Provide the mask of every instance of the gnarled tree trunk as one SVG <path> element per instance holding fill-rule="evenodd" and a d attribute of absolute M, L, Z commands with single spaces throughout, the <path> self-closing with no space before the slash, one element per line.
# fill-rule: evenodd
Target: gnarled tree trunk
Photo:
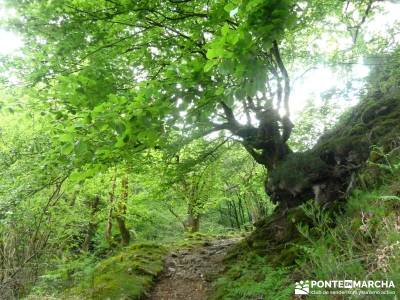
<path fill-rule="evenodd" d="M 269 262 L 273 264 L 293 264 L 295 257 L 289 253 L 290 243 L 300 236 L 297 226 L 299 222 L 313 227 L 313 222 L 298 205 L 312 199 L 325 206 L 329 205 L 346 198 L 354 184 L 355 174 L 366 165 L 367 160 L 375 160 L 374 146 L 378 146 L 382 153 L 388 153 L 400 148 L 400 88 L 385 95 L 378 93 L 368 96 L 361 102 L 332 130 L 323 135 L 315 146 L 311 150 L 300 153 L 292 153 L 282 160 L 270 171 L 266 186 L 266 190 L 272 200 L 279 204 L 280 208 L 273 215 L 258 222 L 256 228 L 244 243 L 231 253 L 232 258 L 241 251 L 240 247 L 249 247 L 265 255 L 272 253 L 275 260 Z"/>
<path fill-rule="evenodd" d="M 326 205 L 336 200 L 344 199 L 353 183 L 354 173 L 364 165 L 369 156 L 371 145 L 382 145 L 390 148 L 399 141 L 400 129 L 400 91 L 394 87 L 391 91 L 384 95 L 379 92 L 367 96 L 357 106 L 352 109 L 351 113 L 332 130 L 324 134 L 313 149 L 303 152 L 294 152 L 286 145 L 293 126 L 287 115 L 281 117 L 276 108 L 256 106 L 251 98 L 247 98 L 247 107 L 252 107 L 259 124 L 255 126 L 249 123 L 245 125 L 241 124 L 235 119 L 232 109 L 223 102 L 221 102 L 227 122 L 217 126 L 229 130 L 241 139 L 241 143 L 257 162 L 265 166 L 268 171 L 268 177 L 266 181 L 266 191 L 272 201 L 279 205 L 279 210 L 285 210 L 299 205 L 310 199 L 314 199 L 319 203 Z"/>
<path fill-rule="evenodd" d="M 275 167 L 269 170 L 268 180 L 266 184 L 266 190 L 271 199 L 282 207 L 287 208 L 293 207 L 312 199 L 323 205 L 328 205 L 334 201 L 345 199 L 354 183 L 354 173 L 364 166 L 370 155 L 371 146 L 376 145 L 384 147 L 386 151 L 399 146 L 400 142 L 400 91 L 393 92 L 386 95 L 378 94 L 370 96 L 352 109 L 351 113 L 332 130 L 321 137 L 315 147 L 308 151 L 300 153 L 291 153 L 277 163 Z"/>

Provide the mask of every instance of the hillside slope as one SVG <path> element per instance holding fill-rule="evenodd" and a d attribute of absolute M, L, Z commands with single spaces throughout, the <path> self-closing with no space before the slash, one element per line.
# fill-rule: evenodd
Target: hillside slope
<path fill-rule="evenodd" d="M 399 296 L 400 286 L 400 111 L 400 83 L 394 69 L 374 69 L 369 80 L 368 93 L 362 97 L 361 102 L 342 117 L 335 128 L 324 134 L 314 148 L 302 153 L 296 153 L 270 174 L 267 189 L 278 197 L 284 197 L 293 199 L 288 208 L 281 210 L 257 224 L 255 231 L 242 243 L 232 251 L 225 261 L 229 269 L 216 283 L 213 299 L 290 299 L 293 295 L 296 282 L 310 280 L 391 280 L 396 287 L 388 290 L 388 295 L 314 295 L 315 299 L 381 299 L 393 299 L 394 292 Z"/>

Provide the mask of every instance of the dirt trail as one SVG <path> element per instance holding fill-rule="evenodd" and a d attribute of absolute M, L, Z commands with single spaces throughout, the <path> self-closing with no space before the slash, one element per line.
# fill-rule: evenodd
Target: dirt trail
<path fill-rule="evenodd" d="M 229 239 L 222 239 L 209 241 L 205 241 L 203 244 L 192 249 L 183 249 L 169 254 L 166 260 L 164 272 L 160 277 L 148 299 L 151 300 L 205 300 L 211 288 L 211 282 L 223 268 L 222 260 L 230 248 L 240 240 L 240 238 L 231 238 Z"/>

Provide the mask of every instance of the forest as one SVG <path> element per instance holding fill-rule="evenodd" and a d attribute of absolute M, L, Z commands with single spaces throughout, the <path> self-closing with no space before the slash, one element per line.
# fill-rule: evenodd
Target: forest
<path fill-rule="evenodd" d="M 131 299 L 174 300 L 399 299 L 400 288 L 400 1 L 391 0 L 0 0 L 0 300 L 32 300 L 69 299 L 126 300 Z"/>

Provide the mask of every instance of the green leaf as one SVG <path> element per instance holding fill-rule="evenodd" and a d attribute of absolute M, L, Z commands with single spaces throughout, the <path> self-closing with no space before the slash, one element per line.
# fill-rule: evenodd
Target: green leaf
<path fill-rule="evenodd" d="M 233 55 L 233 53 L 223 48 L 213 48 L 208 50 L 206 55 L 208 59 L 219 58 L 231 58 Z"/>
<path fill-rule="evenodd" d="M 264 0 L 250 0 L 247 5 L 246 7 L 246 11 L 249 12 L 253 10 L 266 1 Z"/>
<path fill-rule="evenodd" d="M 68 143 L 72 143 L 74 140 L 74 136 L 72 134 L 68 133 L 65 133 L 61 135 L 60 134 L 59 141 Z"/>
<path fill-rule="evenodd" d="M 241 35 L 239 32 L 230 31 L 232 32 L 228 33 L 230 34 L 226 36 L 227 42 L 231 44 L 231 45 L 235 45 L 239 42 Z"/>
<path fill-rule="evenodd" d="M 125 143 L 123 137 L 119 137 L 118 136 L 117 141 L 114 145 L 115 147 L 120 148 L 124 147 L 125 145 Z"/>
<path fill-rule="evenodd" d="M 224 92 L 224 88 L 222 87 L 218 87 L 215 93 L 215 95 L 217 95 L 218 96 L 223 94 Z"/>
<path fill-rule="evenodd" d="M 67 155 L 71 154 L 74 149 L 74 145 L 71 143 L 67 143 L 69 144 L 65 144 L 61 149 L 61 153 L 65 155 Z"/>
<path fill-rule="evenodd" d="M 229 13 L 236 8 L 236 4 L 235 4 L 231 2 L 224 6 L 224 10 Z"/>
<path fill-rule="evenodd" d="M 88 146 L 86 142 L 80 141 L 75 145 L 75 151 L 77 155 L 82 156 L 88 151 Z"/>
<path fill-rule="evenodd" d="M 225 25 L 221 28 L 221 32 L 222 36 L 227 36 L 230 32 L 231 31 L 228 24 L 223 24 Z"/>
<path fill-rule="evenodd" d="M 208 60 L 204 67 L 204 71 L 206 72 L 210 71 L 213 67 L 219 63 L 218 60 L 212 59 L 214 60 Z"/>
<path fill-rule="evenodd" d="M 211 48 L 213 49 L 209 49 L 206 54 L 207 58 L 210 59 L 216 58 L 220 56 L 221 56 L 222 52 L 223 49 L 215 48 Z"/>

